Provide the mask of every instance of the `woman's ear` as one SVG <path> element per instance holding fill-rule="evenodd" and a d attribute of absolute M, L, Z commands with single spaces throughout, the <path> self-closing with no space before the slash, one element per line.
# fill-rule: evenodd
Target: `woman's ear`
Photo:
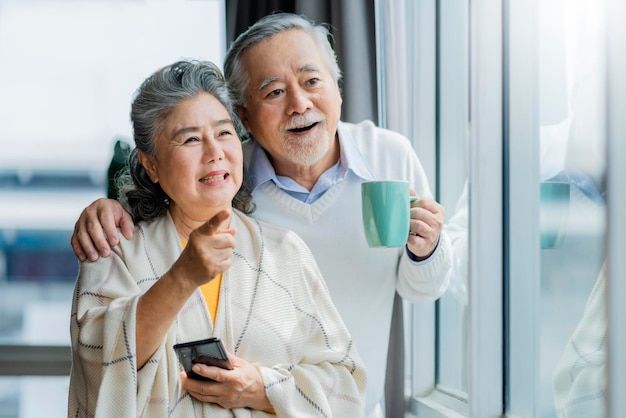
<path fill-rule="evenodd" d="M 158 183 L 158 175 L 155 163 L 153 158 L 145 154 L 139 149 L 137 155 L 140 163 L 146 171 L 153 183 Z"/>

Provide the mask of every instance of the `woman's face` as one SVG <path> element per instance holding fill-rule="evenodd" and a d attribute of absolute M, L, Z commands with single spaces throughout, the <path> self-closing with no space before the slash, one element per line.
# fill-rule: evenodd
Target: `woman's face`
<path fill-rule="evenodd" d="M 156 137 L 156 158 L 150 158 L 140 152 L 140 160 L 153 182 L 158 182 L 171 200 L 170 211 L 175 222 L 180 219 L 184 222 L 205 222 L 223 208 L 230 209 L 232 200 L 242 184 L 243 174 L 243 161 L 241 144 L 229 114 L 224 106 L 210 94 L 203 93 L 177 105 L 166 119 Z"/>

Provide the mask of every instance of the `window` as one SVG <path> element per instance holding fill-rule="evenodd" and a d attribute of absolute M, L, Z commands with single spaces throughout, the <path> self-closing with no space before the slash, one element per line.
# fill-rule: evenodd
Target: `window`
<path fill-rule="evenodd" d="M 436 0 L 419 2 L 377 3 L 382 22 L 381 37 L 402 51 L 386 60 L 382 80 L 389 89 L 398 84 L 406 89 L 407 120 L 418 121 L 408 129 L 420 159 L 436 158 L 436 166 L 428 172 L 448 217 L 448 232 L 458 237 L 452 288 L 437 302 L 431 319 L 429 307 L 411 306 L 408 322 L 410 362 L 410 413 L 420 417 L 508 415 L 530 417 L 609 416 L 608 404 L 617 412 L 623 389 L 623 320 L 621 271 L 619 208 L 623 208 L 623 173 L 617 166 L 624 156 L 622 123 L 617 122 L 625 93 L 623 47 L 626 37 L 621 20 L 626 14 L 623 2 L 481 0 L 469 2 Z M 576 339 L 589 322 L 595 347 L 586 353 Z M 613 370 L 606 365 L 611 357 L 607 341 L 613 341 Z M 579 378 L 587 381 L 585 392 L 572 383 Z M 434 83 L 435 91 L 424 88 L 424 83 Z M 387 103 L 399 99 L 387 93 Z M 385 56 L 395 48 L 386 44 Z M 604 334 L 607 323 L 615 326 Z"/>
<path fill-rule="evenodd" d="M 95 0 L 78 2 L 70 0 L 36 1 L 0 0 L 0 176 L 0 329 L 0 409 L 5 416 L 27 417 L 42 416 L 42 406 L 50 417 L 66 415 L 69 355 L 69 312 L 78 264 L 68 243 L 74 223 L 83 208 L 97 198 L 107 195 L 107 173 L 115 141 L 132 142 L 129 114 L 132 95 L 143 79 L 158 68 L 181 58 L 208 59 L 221 65 L 225 51 L 224 5 L 222 0 L 174 1 Z M 36 392 L 40 402 L 31 402 Z M 50 395 L 48 400 L 40 398 L 43 393 Z"/>

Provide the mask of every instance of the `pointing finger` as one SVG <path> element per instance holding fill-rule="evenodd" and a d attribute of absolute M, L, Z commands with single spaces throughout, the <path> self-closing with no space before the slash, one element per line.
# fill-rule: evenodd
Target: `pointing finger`
<path fill-rule="evenodd" d="M 230 212 L 225 209 L 215 215 L 205 223 L 195 230 L 202 235 L 214 235 L 221 232 L 230 232 L 228 231 L 222 231 L 223 225 L 228 221 L 230 217 Z"/>

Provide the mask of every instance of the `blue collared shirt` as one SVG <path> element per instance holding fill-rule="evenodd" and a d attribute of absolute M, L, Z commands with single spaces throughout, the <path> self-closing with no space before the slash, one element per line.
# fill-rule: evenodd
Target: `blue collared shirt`
<path fill-rule="evenodd" d="M 293 197 L 305 203 L 311 204 L 317 200 L 334 185 L 344 180 L 350 171 L 365 181 L 374 179 L 362 155 L 358 149 L 354 139 L 346 129 L 340 123 L 338 127 L 340 150 L 340 157 L 338 162 L 323 173 L 310 191 L 289 177 L 276 175 L 275 171 L 262 147 L 255 141 L 251 159 L 247 174 L 252 191 L 266 182 L 271 181 L 278 187 Z"/>

